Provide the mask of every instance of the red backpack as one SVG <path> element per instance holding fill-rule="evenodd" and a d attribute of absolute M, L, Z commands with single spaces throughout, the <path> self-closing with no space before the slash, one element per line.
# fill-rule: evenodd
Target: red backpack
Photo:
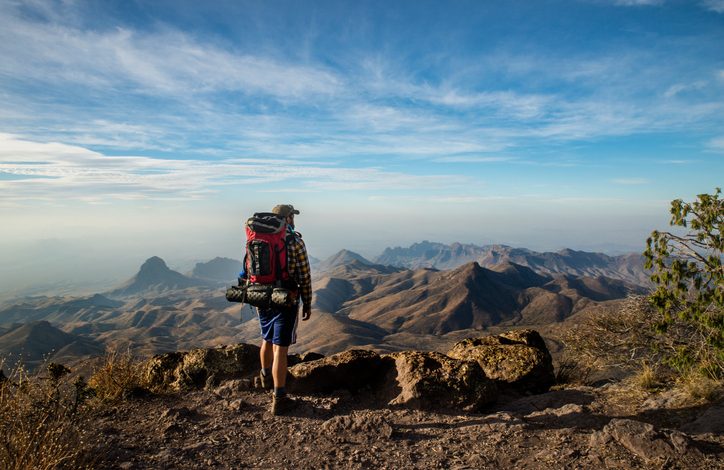
<path fill-rule="evenodd" d="M 248 281 L 252 284 L 275 285 L 280 287 L 288 282 L 289 276 L 287 260 L 287 246 L 286 239 L 287 233 L 285 219 L 274 213 L 256 213 L 247 220 L 245 229 L 247 238 L 244 265 Z"/>

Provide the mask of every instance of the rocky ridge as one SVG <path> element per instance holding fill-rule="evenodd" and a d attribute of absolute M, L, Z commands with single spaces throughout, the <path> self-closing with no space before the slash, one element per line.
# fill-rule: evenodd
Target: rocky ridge
<path fill-rule="evenodd" d="M 531 394 L 527 367 L 519 367 L 521 381 L 511 381 L 512 375 L 490 378 L 480 365 L 509 359 L 508 371 L 518 359 L 474 348 L 530 347 L 532 352 L 547 353 L 539 335 L 531 330 L 462 341 L 452 348 L 463 358 L 457 359 L 438 353 L 407 351 L 380 355 L 368 350 L 352 350 L 330 356 L 292 356 L 290 371 L 297 407 L 287 416 L 274 417 L 268 414 L 269 393 L 251 388 L 249 378 L 258 372 L 256 346 L 240 345 L 156 356 L 147 363 L 146 372 L 158 388 L 177 391 L 130 400 L 103 412 L 93 424 L 100 456 L 97 468 L 483 468 L 724 468 L 724 422 L 721 418 L 722 405 L 682 404 L 675 394 L 642 392 L 624 384 L 609 383 L 599 387 L 581 386 L 549 390 L 543 379 L 538 394 Z"/>

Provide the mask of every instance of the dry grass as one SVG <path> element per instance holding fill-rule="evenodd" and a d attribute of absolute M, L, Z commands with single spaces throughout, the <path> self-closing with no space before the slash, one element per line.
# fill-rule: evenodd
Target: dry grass
<path fill-rule="evenodd" d="M 661 387 L 662 383 L 655 367 L 648 364 L 644 363 L 638 373 L 633 376 L 633 381 L 635 385 L 644 390 L 651 391 Z"/>
<path fill-rule="evenodd" d="M 114 349 L 107 352 L 100 367 L 95 370 L 89 381 L 89 385 L 94 391 L 97 398 L 104 401 L 113 401 L 126 398 L 146 392 L 142 371 L 142 364 L 133 357 L 130 351 L 120 352 Z"/>
<path fill-rule="evenodd" d="M 620 309 L 604 312 L 586 320 L 568 331 L 563 339 L 568 353 L 578 361 L 588 364 L 592 369 L 601 370 L 616 368 L 631 371 L 638 371 L 642 363 L 657 364 L 661 363 L 661 354 L 656 348 L 658 339 L 654 329 L 655 313 L 644 297 L 638 296 L 629 298 L 621 304 Z"/>
<path fill-rule="evenodd" d="M 692 372 L 681 377 L 677 383 L 687 394 L 691 398 L 695 400 L 703 400 L 709 402 L 713 401 L 724 395 L 724 381 L 710 378 L 698 373 Z"/>
<path fill-rule="evenodd" d="M 31 376 L 19 365 L 7 377 L 0 373 L 0 468 L 6 470 L 79 468 L 93 468 L 91 445 L 88 434 L 88 421 L 94 408 L 101 406 L 107 401 L 121 399 L 137 394 L 142 387 L 141 365 L 128 353 L 111 351 L 106 354 L 102 365 L 94 372 L 88 384 L 81 377 L 72 381 L 68 378 L 70 371 L 66 366 L 50 363 L 42 374 Z"/>
<path fill-rule="evenodd" d="M 84 404 L 87 389 L 82 381 L 71 382 L 66 379 L 67 369 L 51 366 L 48 375 L 31 377 L 20 367 L 16 367 L 5 380 L 0 381 L 0 468 L 9 470 L 32 469 L 81 468 L 92 468 L 85 424 L 87 416 Z"/>

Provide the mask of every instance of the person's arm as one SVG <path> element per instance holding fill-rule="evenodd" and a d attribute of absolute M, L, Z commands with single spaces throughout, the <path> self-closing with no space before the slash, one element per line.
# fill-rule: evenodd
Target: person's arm
<path fill-rule="evenodd" d="M 312 295 L 311 276 L 311 271 L 308 257 L 305 245 L 301 238 L 297 238 L 295 241 L 297 245 L 295 250 L 296 258 L 297 283 L 298 283 L 303 306 L 303 312 L 302 319 L 307 320 L 311 314 Z"/>

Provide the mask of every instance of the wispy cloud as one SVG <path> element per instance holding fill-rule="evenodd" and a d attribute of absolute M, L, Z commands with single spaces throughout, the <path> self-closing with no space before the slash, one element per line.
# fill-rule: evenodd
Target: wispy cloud
<path fill-rule="evenodd" d="M 202 42 L 178 30 L 168 30 L 146 33 L 124 28 L 106 31 L 81 30 L 69 25 L 25 20 L 12 9 L 5 7 L 0 25 L 0 72 L 18 79 L 37 81 L 63 81 L 87 87 L 105 89 L 122 87 L 131 91 L 187 97 L 191 94 L 230 91 L 252 94 L 259 93 L 282 99 L 306 99 L 336 93 L 343 85 L 339 77 L 332 71 L 320 66 L 261 56 L 221 48 L 209 42 Z"/>
<path fill-rule="evenodd" d="M 678 83 L 670 87 L 664 92 L 664 96 L 667 98 L 673 97 L 683 92 L 691 90 L 698 90 L 703 88 L 706 86 L 706 82 L 702 81 L 698 81 L 691 83 Z"/>
<path fill-rule="evenodd" d="M 312 164 L 290 160 L 225 159 L 213 161 L 197 160 L 158 159 L 140 156 L 109 156 L 80 147 L 58 143 L 40 143 L 19 139 L 9 134 L 0 134 L 0 174 L 13 175 L 12 179 L 0 179 L 0 187 L 4 190 L 0 199 L 17 201 L 28 199 L 50 200 L 62 196 L 66 198 L 97 202 L 106 199 L 136 200 L 147 199 L 197 199 L 205 197 L 224 186 L 237 185 L 240 180 L 250 186 L 269 185 L 291 181 L 305 190 L 397 190 L 444 187 L 460 181 L 458 177 L 436 176 L 419 176 L 398 172 L 390 172 L 375 168 L 347 168 Z"/>
<path fill-rule="evenodd" d="M 671 159 L 669 160 L 665 160 L 661 162 L 665 164 L 678 165 L 683 165 L 692 164 L 697 162 L 697 160 L 681 159 Z"/>
<path fill-rule="evenodd" d="M 432 161 L 440 163 L 493 163 L 508 162 L 516 159 L 512 157 L 496 156 L 490 156 L 461 155 L 457 156 L 450 156 L 437 158 Z"/>
<path fill-rule="evenodd" d="M 717 152 L 724 152 L 724 136 L 714 138 L 710 140 L 707 144 L 708 148 Z"/>
<path fill-rule="evenodd" d="M 703 0 L 702 5 L 707 9 L 711 11 L 718 13 L 724 13 L 724 0 Z"/>
<path fill-rule="evenodd" d="M 645 6 L 662 5 L 664 2 L 664 0 L 614 0 L 614 4 L 621 6 Z"/>
<path fill-rule="evenodd" d="M 704 87 L 700 81 L 674 83 L 657 68 L 659 56 L 630 49 L 610 54 L 561 56 L 516 50 L 496 50 L 479 55 L 459 69 L 440 68 L 435 79 L 420 78 L 409 65 L 394 54 L 363 57 L 356 66 L 343 68 L 310 56 L 302 60 L 271 49 L 251 50 L 193 35 L 167 25 L 143 32 L 127 26 L 114 29 L 82 29 L 50 3 L 40 3 L 40 14 L 45 20 L 30 20 L 9 3 L 3 7 L 0 20 L 0 75 L 9 89 L 41 82 L 39 94 L 6 95 L 7 108 L 0 111 L 2 130 L 46 142 L 52 140 L 118 152 L 145 151 L 175 153 L 193 150 L 194 155 L 224 158 L 238 155 L 273 158 L 332 159 L 368 156 L 415 159 L 468 158 L 470 154 L 493 153 L 534 143 L 549 144 L 688 127 L 693 122 L 704 122 L 724 110 L 722 100 L 705 96 L 699 101 L 687 101 L 686 91 Z M 476 81 L 487 76 L 503 75 L 521 83 L 541 83 L 542 87 L 501 87 L 494 81 Z M 65 97 L 69 93 L 84 105 L 70 108 Z M 82 86 L 82 91 L 66 89 L 70 86 Z M 663 83 L 652 93 L 653 84 Z M 659 103 L 662 94 L 670 99 Z"/>

